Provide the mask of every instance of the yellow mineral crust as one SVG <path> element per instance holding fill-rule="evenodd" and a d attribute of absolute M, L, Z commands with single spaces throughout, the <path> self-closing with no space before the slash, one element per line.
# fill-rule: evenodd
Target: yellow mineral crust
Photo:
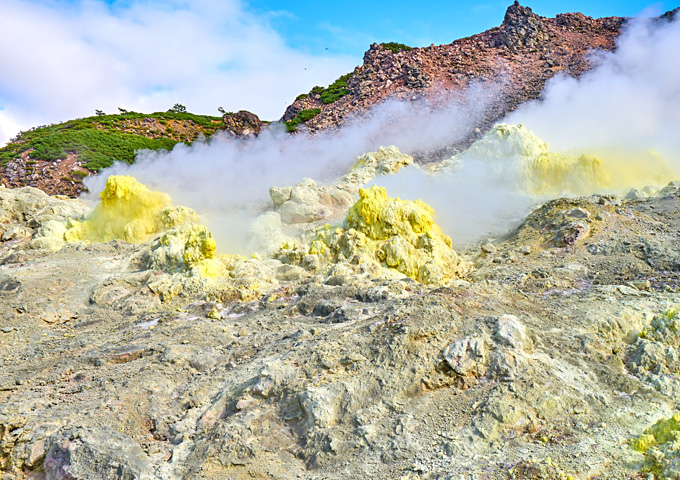
<path fill-rule="evenodd" d="M 591 155 L 576 156 L 563 153 L 551 152 L 547 143 L 538 138 L 534 133 L 522 125 L 497 124 L 457 159 L 465 161 L 472 158 L 492 162 L 510 162 L 509 167 L 516 169 L 521 189 L 535 195 L 571 193 L 576 194 L 586 194 L 611 187 L 610 179 L 600 159 Z"/>
<path fill-rule="evenodd" d="M 645 430 L 644 433 L 630 442 L 630 446 L 635 450 L 644 453 L 651 448 L 657 445 L 664 444 L 668 442 L 676 442 L 680 440 L 680 413 L 676 412 L 671 418 L 667 419 L 663 418 L 650 427 Z"/>
<path fill-rule="evenodd" d="M 577 158 L 565 154 L 546 152 L 524 165 L 524 177 L 531 192 L 535 194 L 546 194 L 567 192 L 577 194 L 586 194 L 609 188 L 611 184 L 610 178 L 603 168 L 603 163 L 599 158 L 592 155 L 583 155 Z"/>
<path fill-rule="evenodd" d="M 451 247 L 451 241 L 433 221 L 433 209 L 420 200 L 412 201 L 388 198 L 385 188 L 374 186 L 359 191 L 360 199 L 349 209 L 347 218 L 343 224 L 337 227 L 326 226 L 318 231 L 309 248 L 309 252 L 334 263 L 353 259 L 357 261 L 369 260 L 394 269 L 414 279 L 424 283 L 435 283 L 459 276 L 464 272 L 464 265 Z"/>
<path fill-rule="evenodd" d="M 413 159 L 411 156 L 401 153 L 397 147 L 393 146 L 387 147 L 380 147 L 378 151 L 366 153 L 358 157 L 348 173 L 342 177 L 338 185 L 343 186 L 350 184 L 359 185 L 363 185 L 373 178 L 378 175 L 386 175 L 395 173 L 405 167 L 413 164 Z"/>
<path fill-rule="evenodd" d="M 679 478 L 678 463 L 680 456 L 680 413 L 676 412 L 670 419 L 663 418 L 644 431 L 644 433 L 630 442 L 631 448 L 639 452 L 644 453 L 646 458 L 641 470 L 645 473 L 653 473 L 656 478 Z"/>
<path fill-rule="evenodd" d="M 115 239 L 122 239 L 132 243 L 145 243 L 153 236 L 163 231 L 187 222 L 198 222 L 198 217 L 191 208 L 172 206 L 170 196 L 164 193 L 150 190 L 131 176 L 110 176 L 107 180 L 105 189 L 100 195 L 101 201 L 90 215 L 82 222 L 70 219 L 67 223 L 63 241 L 70 242 L 82 241 L 105 242 Z"/>
<path fill-rule="evenodd" d="M 547 143 L 538 138 L 533 132 L 522 125 L 498 124 L 463 153 L 443 163 L 439 171 L 446 171 L 447 165 L 455 166 L 473 160 L 481 160 L 504 172 L 507 169 L 514 170 L 521 190 L 534 195 L 549 196 L 565 194 L 587 195 L 604 191 L 621 190 L 652 184 L 666 183 L 676 176 L 667 163 L 658 153 L 652 151 L 626 152 L 610 149 L 598 149 L 586 154 L 578 155 L 550 151 Z"/>
<path fill-rule="evenodd" d="M 144 243 L 152 236 L 163 230 L 160 211 L 171 206 L 171 199 L 167 194 L 150 190 L 131 176 L 112 176 L 107 179 L 105 190 L 100 195 L 101 201 L 90 216 L 81 225 L 73 225 L 67 234 L 70 241 L 78 239 L 96 242 L 104 242 L 114 239 L 122 239 L 132 243 Z"/>
<path fill-rule="evenodd" d="M 226 268 L 221 258 L 215 258 L 216 244 L 211 233 L 205 226 L 193 223 L 184 223 L 169 230 L 161 235 L 154 244 L 150 253 L 148 263 L 149 268 L 167 271 L 171 273 L 188 271 L 193 274 L 211 278 L 215 278 L 226 273 Z"/>
<path fill-rule="evenodd" d="M 81 241 L 104 242 L 114 239 L 122 239 L 132 243 L 144 243 L 162 233 L 152 246 L 148 261 L 148 267 L 172 273 L 187 273 L 204 277 L 214 278 L 225 273 L 224 263 L 215 257 L 216 244 L 210 231 L 198 222 L 197 214 L 189 207 L 173 206 L 169 194 L 150 190 L 131 176 L 110 176 L 107 180 L 105 189 L 100 195 L 101 201 L 84 221 L 67 220 L 62 241 L 71 242 Z"/>
<path fill-rule="evenodd" d="M 654 317 L 648 326 L 644 327 L 638 335 L 642 338 L 658 342 L 676 347 L 680 347 L 680 311 L 676 308 L 670 308 L 660 315 Z"/>

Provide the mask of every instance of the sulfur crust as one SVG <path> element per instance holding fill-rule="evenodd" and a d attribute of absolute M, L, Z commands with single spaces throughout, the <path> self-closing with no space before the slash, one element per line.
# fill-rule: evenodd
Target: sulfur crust
<path fill-rule="evenodd" d="M 548 144 L 543 141 L 521 124 L 497 124 L 465 152 L 443 163 L 438 170 L 443 171 L 470 160 L 481 160 L 495 168 L 510 168 L 515 170 L 519 189 L 530 194 L 540 196 L 551 196 L 565 194 L 586 195 L 606 191 L 617 191 L 652 184 L 666 183 L 677 176 L 668 163 L 657 151 L 626 152 L 609 149 L 600 149 L 584 154 L 577 154 L 550 151 Z"/>
<path fill-rule="evenodd" d="M 199 223 L 196 213 L 191 208 L 172 205 L 170 196 L 164 193 L 150 190 L 131 176 L 112 176 L 107 179 L 105 190 L 100 195 L 101 201 L 95 208 L 91 215 L 82 221 L 68 220 L 62 239 L 67 242 L 84 241 L 98 243 L 119 239 L 138 244 L 145 243 L 162 233 L 153 245 L 149 256 L 148 267 L 158 269 L 172 273 L 181 273 L 210 278 L 215 278 L 226 273 L 224 259 L 215 257 L 216 244 L 210 231 Z"/>
<path fill-rule="evenodd" d="M 390 198 L 383 187 L 375 186 L 359 190 L 360 199 L 349 209 L 346 220 L 339 226 L 334 227 L 327 225 L 319 230 L 309 246 L 309 253 L 316 255 L 332 263 L 351 260 L 356 263 L 377 263 L 396 270 L 407 276 L 423 283 L 436 283 L 460 276 L 465 270 L 463 263 L 451 247 L 451 241 L 434 222 L 432 208 L 420 200 L 412 201 Z M 284 244 L 278 255 L 291 259 L 301 257 L 296 252 L 306 250 L 295 244 Z"/>
<path fill-rule="evenodd" d="M 100 195 L 101 201 L 90 216 L 82 223 L 72 222 L 67 231 L 66 237 L 67 241 L 87 240 L 93 242 L 104 242 L 114 239 L 122 239 L 131 243 L 143 243 L 162 229 L 162 225 L 160 213 L 164 208 L 171 207 L 171 199 L 167 194 L 150 190 L 131 176 L 112 176 L 107 179 L 105 190 Z"/>
<path fill-rule="evenodd" d="M 672 467 L 673 463 L 672 460 L 676 460 L 680 455 L 680 413 L 676 412 L 670 419 L 663 418 L 647 429 L 639 436 L 630 441 L 630 447 L 639 452 L 645 454 L 646 458 L 641 471 L 654 474 L 658 478 L 677 478 L 677 471 Z"/>

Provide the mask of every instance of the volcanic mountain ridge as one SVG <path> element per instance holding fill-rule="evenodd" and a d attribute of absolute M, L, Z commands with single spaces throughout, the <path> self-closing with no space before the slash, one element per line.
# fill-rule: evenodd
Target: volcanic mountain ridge
<path fill-rule="evenodd" d="M 471 134 L 456 145 L 449 145 L 445 152 L 409 152 L 419 161 L 437 160 L 460 151 L 489 129 L 494 122 L 525 101 L 539 98 L 546 81 L 557 74 L 579 76 L 594 66 L 590 55 L 593 50 L 611 51 L 625 21 L 621 16 L 596 19 L 578 13 L 565 13 L 552 18 L 542 17 L 516 2 L 508 8 L 502 26 L 445 45 L 414 48 L 399 44 L 373 44 L 365 54 L 363 64 L 327 88 L 315 87 L 308 93 L 300 95 L 286 110 L 281 119 L 291 131 L 323 131 L 351 123 L 352 119 L 369 113 L 371 108 L 389 99 L 426 102 L 435 110 L 477 83 L 484 86 L 483 95 L 490 97 L 483 115 L 469 126 Z M 199 138 L 208 137 L 218 130 L 224 130 L 238 137 L 256 135 L 265 125 L 253 114 L 245 111 L 225 114 L 220 125 L 219 118 L 187 114 L 139 114 L 122 110 L 120 115 L 96 116 L 23 132 L 16 140 L 0 150 L 0 183 L 13 187 L 34 186 L 53 194 L 78 195 L 82 189 L 81 179 L 115 160 L 132 161 L 121 156 L 120 149 L 133 151 L 138 148 L 170 148 L 180 140 L 189 144 Z M 31 136 L 46 135 L 48 144 L 53 136 L 83 128 L 84 124 L 100 136 L 112 129 L 125 136 L 85 146 L 95 156 L 104 155 L 106 165 L 90 161 L 83 153 L 83 145 L 56 139 L 58 151 L 39 156 L 29 144 Z M 674 11 L 664 15 L 673 18 Z"/>
<path fill-rule="evenodd" d="M 281 120 L 291 122 L 301 111 L 319 109 L 319 113 L 304 123 L 308 130 L 313 131 L 339 127 L 387 99 L 430 102 L 434 108 L 477 82 L 497 87 L 484 90 L 493 98 L 479 125 L 477 136 L 488 130 L 493 123 L 525 101 L 539 98 L 547 80 L 558 74 L 578 77 L 594 66 L 591 57 L 593 50 L 611 51 L 626 19 L 620 17 L 592 18 L 579 13 L 565 13 L 552 18 L 542 17 L 516 2 L 507 9 L 502 25 L 473 36 L 457 40 L 450 44 L 413 49 L 400 44 L 373 44 L 365 54 L 363 65 L 357 67 L 346 80 L 345 94 L 331 103 L 317 87 L 302 95 L 286 110 Z"/>

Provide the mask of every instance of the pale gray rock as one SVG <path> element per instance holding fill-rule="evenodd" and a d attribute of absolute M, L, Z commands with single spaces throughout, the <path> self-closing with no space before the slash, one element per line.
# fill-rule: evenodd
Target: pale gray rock
<path fill-rule="evenodd" d="M 291 195 L 292 187 L 288 186 L 284 187 L 277 187 L 275 186 L 270 188 L 269 193 L 273 203 L 275 206 L 279 206 L 290 199 Z"/>
<path fill-rule="evenodd" d="M 483 376 L 486 372 L 486 364 L 488 355 L 487 340 L 481 336 L 475 336 L 473 337 L 467 337 L 456 341 L 447 346 L 442 353 L 443 358 L 453 370 L 457 374 L 463 376 Z"/>
<path fill-rule="evenodd" d="M 115 430 L 105 427 L 96 428 L 92 427 L 77 427 L 63 430 L 49 437 L 47 441 L 44 469 L 48 479 L 53 480 L 151 480 L 153 476 L 149 460 L 140 447 L 129 437 Z"/>

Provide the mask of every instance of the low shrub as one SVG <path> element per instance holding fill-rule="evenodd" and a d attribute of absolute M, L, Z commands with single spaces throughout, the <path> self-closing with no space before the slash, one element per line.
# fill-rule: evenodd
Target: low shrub
<path fill-rule="evenodd" d="M 320 108 L 313 108 L 300 111 L 293 119 L 284 123 L 287 131 L 291 133 L 296 131 L 299 124 L 304 123 L 310 120 L 319 114 L 320 114 L 321 110 Z"/>
<path fill-rule="evenodd" d="M 401 51 L 409 51 L 413 50 L 413 48 L 404 44 L 393 42 L 387 42 L 385 43 L 381 43 L 380 45 L 394 53 L 397 53 Z"/>

